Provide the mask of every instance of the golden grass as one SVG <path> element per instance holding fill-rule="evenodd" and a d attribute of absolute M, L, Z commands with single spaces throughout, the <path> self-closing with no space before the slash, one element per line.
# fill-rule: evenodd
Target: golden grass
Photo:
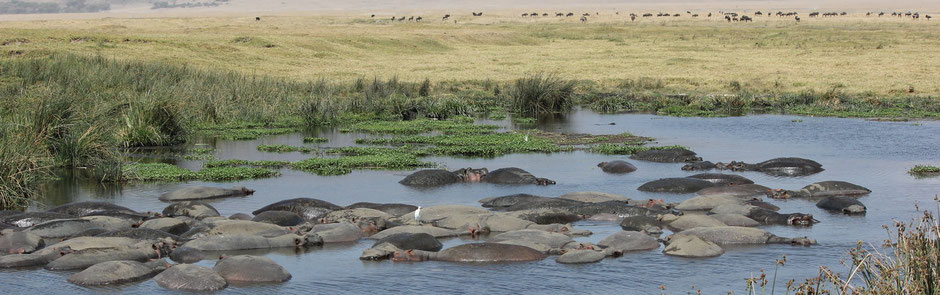
<path fill-rule="evenodd" d="M 365 17 L 343 16 L 267 16 L 260 23 L 249 17 L 61 20 L 12 22 L 0 22 L 1 41 L 0 52 L 6 56 L 41 56 L 55 52 L 82 53 L 124 59 L 158 61 L 304 80 L 350 81 L 360 77 L 397 77 L 406 81 L 459 81 L 488 79 L 505 82 L 536 72 L 555 73 L 566 79 L 593 81 L 611 86 L 622 80 L 650 77 L 664 80 L 668 89 L 715 93 L 735 92 L 729 85 L 736 81 L 745 88 L 784 92 L 808 90 L 823 91 L 834 88 L 853 93 L 869 92 L 885 96 L 905 95 L 912 87 L 916 94 L 940 95 L 940 58 L 936 58 L 940 42 L 940 21 L 912 20 L 905 18 L 855 16 L 811 19 L 804 14 L 801 24 L 784 17 L 755 17 L 754 23 L 728 23 L 717 17 L 640 18 L 631 23 L 625 14 L 594 17 L 582 25 L 576 17 L 525 19 L 510 15 L 477 17 L 459 16 L 456 23 L 427 15 L 422 23 L 387 21 L 390 16 Z"/>

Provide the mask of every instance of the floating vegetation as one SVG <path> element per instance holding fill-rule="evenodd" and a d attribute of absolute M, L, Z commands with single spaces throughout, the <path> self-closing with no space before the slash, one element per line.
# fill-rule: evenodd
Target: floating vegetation
<path fill-rule="evenodd" d="M 258 145 L 257 148 L 258 151 L 269 152 L 276 152 L 280 153 L 287 152 L 294 152 L 298 151 L 302 153 L 309 153 L 313 151 L 313 149 L 308 147 L 301 147 L 286 145 Z"/>
<path fill-rule="evenodd" d="M 187 152 L 180 157 L 187 160 L 211 160 L 215 159 L 214 152 L 216 150 L 209 148 L 192 148 L 185 151 Z"/>
<path fill-rule="evenodd" d="M 426 135 L 404 136 L 385 138 L 359 139 L 355 142 L 360 144 L 381 145 L 393 145 L 410 144 L 433 145 L 426 150 L 431 154 L 444 155 L 482 156 L 489 157 L 512 153 L 541 152 L 547 153 L 570 150 L 562 147 L 548 139 L 517 132 L 508 132 L 506 133 L 481 134 L 441 135 Z"/>
<path fill-rule="evenodd" d="M 410 121 L 374 121 L 362 122 L 350 125 L 346 130 L 341 129 L 340 132 L 352 132 L 350 131 L 379 134 L 419 134 L 437 131 L 447 134 L 472 134 L 491 133 L 500 127 L 493 125 L 474 125 L 469 122 L 458 120 L 414 120 Z"/>
<path fill-rule="evenodd" d="M 940 175 L 940 167 L 925 165 L 916 165 L 916 166 L 910 169 L 908 173 L 914 175 L 927 176 L 936 175 Z"/>
<path fill-rule="evenodd" d="M 401 146 L 393 148 L 385 147 L 342 147 L 326 150 L 326 153 L 333 154 L 337 154 L 349 156 L 370 155 L 400 154 L 405 153 L 413 155 L 418 157 L 431 155 L 427 149 L 408 146 Z"/>
<path fill-rule="evenodd" d="M 194 171 L 165 163 L 135 163 L 123 166 L 123 179 L 126 181 L 186 181 L 191 180 L 214 181 L 225 181 L 273 177 L 279 175 L 279 172 L 268 169 L 252 167 L 220 167 L 208 168 L 198 171 Z"/>
<path fill-rule="evenodd" d="M 677 145 L 669 146 L 649 147 L 641 145 L 635 144 L 618 144 L 606 143 L 590 147 L 589 151 L 596 153 L 612 155 L 631 155 L 643 151 L 647 150 L 660 149 L 683 148 L 687 149 L 686 147 Z"/>
<path fill-rule="evenodd" d="M 203 164 L 205 168 L 226 167 L 232 167 L 247 166 L 267 168 L 282 168 L 286 167 L 290 165 L 290 161 L 281 161 L 265 160 L 253 161 L 233 159 L 223 160 L 209 161 Z"/>
<path fill-rule="evenodd" d="M 250 128 L 248 129 L 235 129 L 213 130 L 203 130 L 199 133 L 215 136 L 221 139 L 236 140 L 249 140 L 256 139 L 263 136 L 277 135 L 290 133 L 298 131 L 296 128 Z"/>
<path fill-rule="evenodd" d="M 303 140 L 304 143 L 324 143 L 328 142 L 328 139 L 324 137 L 305 137 Z"/>
<path fill-rule="evenodd" d="M 434 163 L 420 161 L 416 156 L 405 153 L 387 153 L 384 154 L 352 156 L 332 158 L 320 157 L 316 157 L 292 163 L 290 167 L 294 169 L 310 172 L 320 175 L 340 175 L 350 173 L 353 168 L 362 169 L 410 169 L 420 167 L 432 167 Z"/>
<path fill-rule="evenodd" d="M 537 120 L 536 118 L 528 117 L 516 117 L 512 119 L 512 121 L 518 124 L 533 124 L 537 122 Z"/>

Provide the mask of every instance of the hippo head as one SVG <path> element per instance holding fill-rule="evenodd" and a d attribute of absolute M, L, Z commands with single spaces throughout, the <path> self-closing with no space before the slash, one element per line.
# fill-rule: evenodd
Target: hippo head
<path fill-rule="evenodd" d="M 556 184 L 556 182 L 552 180 L 545 178 L 537 178 L 536 181 L 538 185 L 552 185 Z"/>
<path fill-rule="evenodd" d="M 474 169 L 469 167 L 467 168 L 461 169 L 455 172 L 462 178 L 463 182 L 480 182 L 484 176 L 489 172 L 487 168 Z"/>
<path fill-rule="evenodd" d="M 687 164 L 682 167 L 681 166 L 681 170 L 686 171 L 693 171 L 702 169 L 694 164 L 696 163 L 691 163 L 693 164 Z"/>
<path fill-rule="evenodd" d="M 245 195 L 252 195 L 255 191 L 256 190 L 249 189 L 245 187 L 241 186 L 243 187 L 238 187 L 237 190 L 239 190 Z"/>
<path fill-rule="evenodd" d="M 319 235 L 313 234 L 307 234 L 309 235 L 302 236 L 294 239 L 295 248 L 305 247 L 321 245 L 323 244 L 323 239 Z"/>
<path fill-rule="evenodd" d="M 427 255 L 424 255 L 413 250 L 407 250 L 403 251 L 395 251 L 392 257 L 392 260 L 397 262 L 402 261 L 409 261 L 416 262 L 429 260 L 428 259 Z"/>
<path fill-rule="evenodd" d="M 767 192 L 767 197 L 774 199 L 786 199 L 790 198 L 790 196 L 789 191 L 782 189 L 772 189 Z"/>
<path fill-rule="evenodd" d="M 790 239 L 790 244 L 795 245 L 799 245 L 806 246 L 815 245 L 817 244 L 816 240 L 812 239 L 810 239 L 807 237 L 803 237 L 801 238 L 796 238 Z"/>
<path fill-rule="evenodd" d="M 810 226 L 816 222 L 816 221 L 811 214 L 794 213 L 789 215 L 787 219 L 787 224 L 792 225 Z"/>
<path fill-rule="evenodd" d="M 607 165 L 609 163 L 607 162 L 602 162 L 598 164 L 597 167 L 603 167 Z"/>
<path fill-rule="evenodd" d="M 865 206 L 857 205 L 851 205 L 847 207 L 842 209 L 843 214 L 861 214 L 865 213 L 867 209 L 866 208 Z"/>
<path fill-rule="evenodd" d="M 394 257 L 395 252 L 372 248 L 370 248 L 363 251 L 362 255 L 360 256 L 360 260 L 364 260 L 375 261 L 390 259 Z"/>

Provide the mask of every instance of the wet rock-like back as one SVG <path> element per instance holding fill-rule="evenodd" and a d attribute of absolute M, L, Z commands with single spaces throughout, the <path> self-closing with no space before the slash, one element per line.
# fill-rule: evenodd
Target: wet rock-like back
<path fill-rule="evenodd" d="M 308 220 L 315 220 L 320 218 L 334 210 L 339 210 L 343 208 L 332 203 L 318 199 L 308 198 L 297 198 L 293 199 L 284 200 L 270 204 L 252 212 L 252 214 L 257 215 L 263 212 L 276 210 L 293 212 Z"/>
<path fill-rule="evenodd" d="M 667 149 L 652 149 L 639 152 L 631 156 L 631 159 L 655 162 L 668 163 L 673 163 L 692 162 L 701 161 L 701 158 L 697 156 L 695 152 L 682 148 L 671 148 Z"/>
<path fill-rule="evenodd" d="M 637 188 L 638 190 L 648 192 L 682 193 L 694 193 L 708 187 L 716 186 L 714 183 L 704 180 L 692 178 L 665 178 L 662 179 L 651 181 L 644 184 Z"/>
<path fill-rule="evenodd" d="M 217 291 L 226 288 L 228 284 L 225 279 L 212 269 L 201 266 L 189 264 L 181 264 L 173 266 L 157 275 L 154 279 L 159 286 L 172 290 L 199 292 Z"/>
<path fill-rule="evenodd" d="M 292 276 L 287 270 L 269 258 L 261 256 L 247 255 L 240 255 L 236 256 L 226 257 L 217 262 L 213 269 L 228 282 L 233 283 L 261 283 L 284 282 L 290 280 Z"/>

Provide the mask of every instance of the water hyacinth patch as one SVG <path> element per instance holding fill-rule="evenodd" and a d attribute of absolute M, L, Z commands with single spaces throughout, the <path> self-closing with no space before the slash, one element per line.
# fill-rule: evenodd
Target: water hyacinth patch
<path fill-rule="evenodd" d="M 420 161 L 413 155 L 402 153 L 390 153 L 386 154 L 354 156 L 332 158 L 316 157 L 292 163 L 290 168 L 315 173 L 319 175 L 337 175 L 349 173 L 353 168 L 362 169 L 408 169 L 420 167 L 432 167 L 434 163 Z"/>
<path fill-rule="evenodd" d="M 328 142 L 328 139 L 323 137 L 305 137 L 303 140 L 304 143 L 324 143 Z"/>
<path fill-rule="evenodd" d="M 277 161 L 267 160 L 253 161 L 234 159 L 228 159 L 230 160 L 225 160 L 209 161 L 203 164 L 205 168 L 226 167 L 232 167 L 247 166 L 267 168 L 283 168 L 289 166 L 291 162 L 285 161 Z"/>
<path fill-rule="evenodd" d="M 379 134 L 419 134 L 437 131 L 445 133 L 473 134 L 488 133 L 492 132 L 500 127 L 493 125 L 475 125 L 468 123 L 464 120 L 414 120 L 410 121 L 374 121 L 362 122 L 350 125 L 347 129 L 350 131 Z"/>
<path fill-rule="evenodd" d="M 313 149 L 308 147 L 300 147 L 285 145 L 260 145 L 256 147 L 258 151 L 269 152 L 276 152 L 280 153 L 287 152 L 293 152 L 298 151 L 302 153 L 309 153 L 313 151 Z"/>
<path fill-rule="evenodd" d="M 656 147 L 650 147 L 634 144 L 618 144 L 606 143 L 593 146 L 589 148 L 590 151 L 596 153 L 612 155 L 631 155 L 642 151 L 656 149 L 687 148 L 679 145 Z"/>
<path fill-rule="evenodd" d="M 126 181 L 187 181 L 192 180 L 215 181 L 226 181 L 262 178 L 278 176 L 279 172 L 268 169 L 252 167 L 220 167 L 208 168 L 198 171 L 194 171 L 165 163 L 134 163 L 123 166 L 123 179 Z"/>

